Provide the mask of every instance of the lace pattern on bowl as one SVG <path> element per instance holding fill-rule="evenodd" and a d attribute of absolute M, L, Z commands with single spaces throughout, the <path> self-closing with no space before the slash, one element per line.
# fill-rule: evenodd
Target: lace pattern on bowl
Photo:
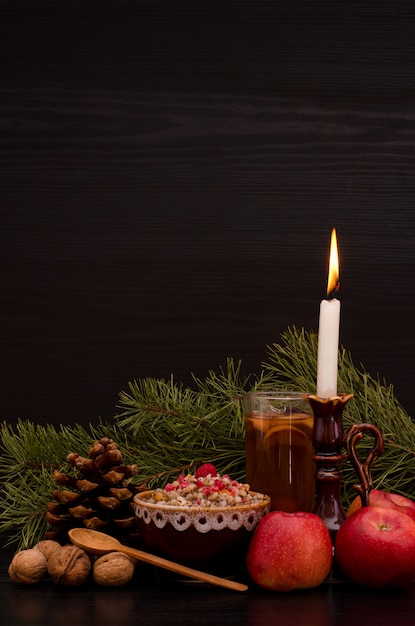
<path fill-rule="evenodd" d="M 267 507 L 256 510 L 252 509 L 248 510 L 218 511 L 202 511 L 199 513 L 193 512 L 189 515 L 184 511 L 168 511 L 154 510 L 142 504 L 140 507 L 136 506 L 136 515 L 147 524 L 154 523 L 157 528 L 162 529 L 169 522 L 177 531 L 184 531 L 192 525 L 201 533 L 206 533 L 212 530 L 220 530 L 227 528 L 234 530 L 238 530 L 244 527 L 247 531 L 252 531 L 260 520 L 268 511 Z"/>

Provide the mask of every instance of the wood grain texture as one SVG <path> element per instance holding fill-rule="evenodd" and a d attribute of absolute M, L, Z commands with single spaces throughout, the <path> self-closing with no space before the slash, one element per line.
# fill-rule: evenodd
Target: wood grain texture
<path fill-rule="evenodd" d="M 341 258 L 342 342 L 371 373 L 386 377 L 409 412 L 415 414 L 412 390 L 415 300 L 411 287 L 415 266 L 415 159 L 414 27 L 415 7 L 412 2 L 276 2 L 79 1 L 37 2 L 0 2 L 0 271 L 3 301 L 0 310 L 1 414 L 4 419 L 30 418 L 42 422 L 82 422 L 114 416 L 119 393 L 131 380 L 147 376 L 170 377 L 191 382 L 190 371 L 201 376 L 225 363 L 227 357 L 241 358 L 245 372 L 257 371 L 269 345 L 291 324 L 317 330 L 319 301 L 325 292 L 330 229 L 337 227 Z"/>

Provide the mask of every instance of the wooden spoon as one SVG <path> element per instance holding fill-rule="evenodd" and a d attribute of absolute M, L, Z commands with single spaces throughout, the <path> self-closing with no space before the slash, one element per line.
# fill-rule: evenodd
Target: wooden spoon
<path fill-rule="evenodd" d="M 68 531 L 69 537 L 73 544 L 93 554 L 103 554 L 114 551 L 121 552 L 141 561 L 151 564 L 194 579 L 238 591 L 246 591 L 249 587 L 244 584 L 236 582 L 188 567 L 131 547 L 123 545 L 117 540 L 111 536 L 104 533 L 89 529 L 79 528 L 74 528 Z"/>

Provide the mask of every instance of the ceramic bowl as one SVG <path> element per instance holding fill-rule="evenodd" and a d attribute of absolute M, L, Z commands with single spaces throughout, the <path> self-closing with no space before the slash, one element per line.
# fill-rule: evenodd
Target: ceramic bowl
<path fill-rule="evenodd" d="M 248 504 L 219 507 L 172 506 L 168 504 L 148 502 L 154 491 L 147 491 L 134 495 L 134 507 L 137 525 L 141 536 L 149 549 L 164 557 L 190 565 L 204 566 L 243 559 L 252 534 L 261 518 L 270 511 L 270 498 L 264 495 L 262 500 Z"/>

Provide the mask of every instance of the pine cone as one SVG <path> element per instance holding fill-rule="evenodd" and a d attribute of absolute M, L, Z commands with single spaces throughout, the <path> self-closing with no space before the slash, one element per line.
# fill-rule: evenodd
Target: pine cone
<path fill-rule="evenodd" d="M 131 484 L 131 479 L 138 471 L 137 465 L 123 465 L 122 454 L 117 445 L 110 438 L 104 438 L 94 442 L 88 453 L 88 458 L 71 451 L 66 458 L 67 463 L 79 471 L 80 476 L 78 477 L 55 470 L 53 477 L 59 487 L 52 492 L 52 500 L 46 504 L 46 520 L 52 528 L 46 533 L 45 538 L 66 542 L 68 530 L 75 527 L 84 527 L 101 531 L 116 537 L 126 543 L 138 543 L 138 538 L 132 504 L 134 495 L 143 489 Z"/>

